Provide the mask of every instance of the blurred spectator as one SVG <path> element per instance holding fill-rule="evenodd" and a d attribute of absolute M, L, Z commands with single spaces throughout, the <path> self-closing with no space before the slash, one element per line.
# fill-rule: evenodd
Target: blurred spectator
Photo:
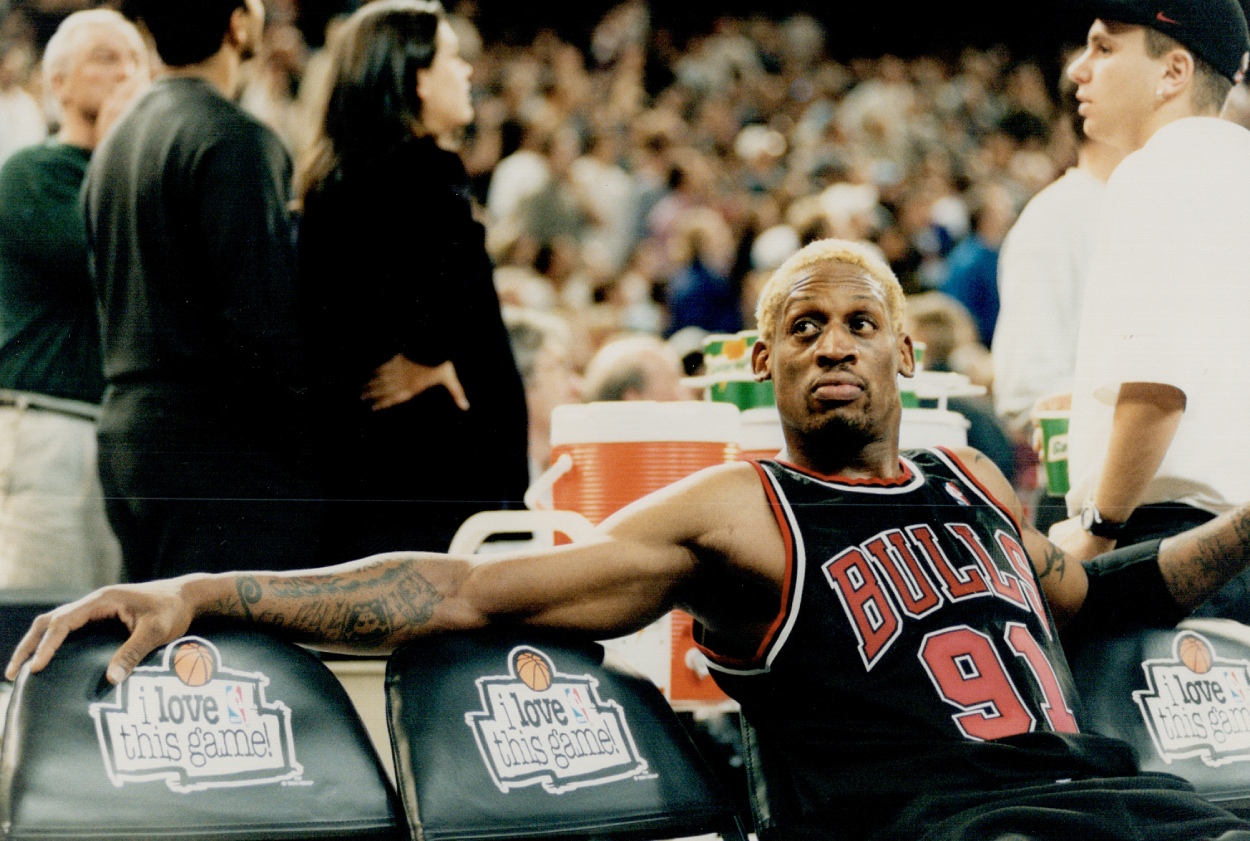
<path fill-rule="evenodd" d="M 743 328 L 743 318 L 740 305 L 740 288 L 729 275 L 734 246 L 731 229 L 715 210 L 700 208 L 687 213 L 682 219 L 672 247 L 673 261 L 676 269 L 669 284 L 666 298 L 669 314 L 669 322 L 666 333 L 670 335 L 686 327 L 693 326 L 715 333 L 733 333 Z"/>
<path fill-rule="evenodd" d="M 573 165 L 581 156 L 581 142 L 577 131 L 571 126 L 566 125 L 557 130 L 551 140 L 546 159 L 546 174 L 540 186 L 519 200 L 514 210 L 515 222 L 520 235 L 529 239 L 538 250 L 556 247 L 567 243 L 580 250 L 583 236 L 592 223 L 599 221 L 589 194 L 573 176 Z"/>
<path fill-rule="evenodd" d="M 908 331 L 914 341 L 925 343 L 924 367 L 925 371 L 963 373 L 975 383 L 985 385 L 985 371 L 989 365 L 989 354 L 978 339 L 973 318 L 959 302 L 938 291 L 909 297 L 907 313 Z M 988 396 L 948 397 L 948 408 L 964 416 L 970 423 L 967 443 L 990 458 L 1010 480 L 1017 474 L 1017 448 L 1005 427 L 994 413 L 992 404 Z"/>
<path fill-rule="evenodd" d="M 95 422 L 104 390 L 99 324 L 88 268 L 87 243 L 78 199 L 92 151 L 115 117 L 147 79 L 147 50 L 136 28 L 115 11 L 100 9 L 70 14 L 50 40 L 42 60 L 47 87 L 58 106 L 59 131 L 54 141 L 18 150 L 0 169 L 0 449 L 6 454 L 0 473 L 0 587 L 46 587 L 85 591 L 117 580 L 120 573 L 120 548 L 108 525 L 97 466 Z"/>
<path fill-rule="evenodd" d="M 504 309 L 504 321 L 507 326 L 511 345 L 525 388 L 528 417 L 530 476 L 531 482 L 550 466 L 551 439 L 551 412 L 558 406 L 578 402 L 581 395 L 580 381 L 572 364 L 568 326 L 557 315 L 512 307 Z"/>
<path fill-rule="evenodd" d="M 326 559 L 341 560 L 390 550 L 445 550 L 461 523 L 475 512 L 519 506 L 528 483 L 526 398 L 503 321 L 482 225 L 476 220 L 464 164 L 448 147 L 474 117 L 469 81 L 473 69 L 459 56 L 457 36 L 437 5 L 381 0 L 363 7 L 347 21 L 334 46 L 330 96 L 317 140 L 298 177 L 303 209 L 299 246 L 301 271 L 314 334 L 313 360 L 330 509 Z"/>
<path fill-rule="evenodd" d="M 1078 161 L 1059 179 L 1036 195 L 1025 207 L 1002 246 L 998 266 L 1000 309 L 992 345 L 995 409 L 1013 431 L 1027 440 L 1031 435 L 1029 416 L 1036 402 L 1045 396 L 1071 393 L 1076 360 L 1076 344 L 1085 285 L 1097 242 L 1097 226 L 1106 180 L 1122 158 L 1123 152 L 1085 136 L 1077 110 L 1075 84 L 1069 80 L 1060 85 L 1062 128 L 1078 136 Z"/>
<path fill-rule="evenodd" d="M 947 277 L 940 290 L 962 303 L 974 318 L 981 343 L 987 347 L 991 344 L 999 309 L 997 270 L 999 249 L 1016 216 L 1014 201 L 1005 187 L 997 183 L 988 183 L 979 190 L 971 210 L 972 232 L 950 252 L 947 261 Z"/>
<path fill-rule="evenodd" d="M 649 400 L 661 402 L 693 399 L 693 393 L 679 382 L 684 373 L 682 361 L 671 347 L 657 337 L 644 335 L 616 338 L 603 346 L 595 355 L 587 366 L 583 381 L 583 398 L 586 402 L 636 400 Z"/>
<path fill-rule="evenodd" d="M 251 71 L 239 97 L 240 105 L 275 131 L 282 139 L 293 156 L 301 155 L 310 142 L 313 126 L 297 96 L 307 60 L 303 39 L 298 29 L 291 23 L 279 23 L 266 28 L 257 61 L 248 66 Z"/>
<path fill-rule="evenodd" d="M 307 450 L 303 338 L 298 331 L 289 203 L 290 159 L 277 136 L 233 104 L 241 64 L 259 48 L 265 14 L 261 0 L 142 0 L 134 5 L 170 72 L 155 83 L 116 124 L 94 153 L 84 189 L 88 245 L 102 317 L 105 374 L 109 384 L 99 425 L 100 467 L 111 524 L 122 545 L 125 578 L 138 581 L 190 572 L 244 568 L 259 556 L 274 570 L 307 565 L 315 550 L 319 520 Z"/>
<path fill-rule="evenodd" d="M 504 156 L 494 168 L 490 180 L 486 206 L 493 223 L 518 228 L 517 214 L 522 201 L 543 189 L 549 179 L 550 129 L 533 123 L 521 124 L 518 119 L 504 126 L 504 130 L 519 134 L 519 145 L 512 150 L 504 152 Z"/>
<path fill-rule="evenodd" d="M 614 131 L 599 131 L 590 136 L 585 153 L 572 164 L 569 177 L 573 189 L 588 217 L 588 225 L 581 238 L 587 261 L 605 275 L 615 275 L 623 270 L 631 247 L 630 199 L 633 187 L 631 177 L 620 164 L 622 134 Z"/>

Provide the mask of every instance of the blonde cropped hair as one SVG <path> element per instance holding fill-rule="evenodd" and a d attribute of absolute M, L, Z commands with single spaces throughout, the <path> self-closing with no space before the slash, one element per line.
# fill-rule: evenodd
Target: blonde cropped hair
<path fill-rule="evenodd" d="M 905 297 L 899 281 L 887 263 L 873 247 L 863 243 L 834 239 L 817 240 L 799 250 L 778 267 L 761 291 L 756 308 L 757 325 L 763 340 L 772 341 L 776 326 L 776 319 L 787 296 L 798 281 L 812 275 L 816 269 L 826 264 L 835 263 L 857 266 L 865 270 L 869 279 L 877 285 L 884 297 L 893 330 L 899 335 L 904 331 Z"/>

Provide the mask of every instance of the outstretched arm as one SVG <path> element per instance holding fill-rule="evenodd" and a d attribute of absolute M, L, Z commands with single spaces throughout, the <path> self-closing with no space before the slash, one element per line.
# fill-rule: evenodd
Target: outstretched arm
<path fill-rule="evenodd" d="M 237 618 L 307 645 L 356 653 L 387 652 L 411 638 L 434 632 L 471 629 L 494 623 L 513 623 L 564 629 L 595 638 L 615 637 L 642 628 L 675 606 L 693 606 L 702 616 L 714 611 L 703 609 L 725 560 L 769 554 L 771 533 L 758 536 L 771 526 L 761 490 L 746 465 L 731 465 L 699 474 L 634 504 L 603 524 L 598 540 L 534 553 L 502 556 L 484 563 L 430 553 L 392 553 L 324 569 L 288 573 L 234 572 L 217 575 L 197 574 L 143 584 L 111 586 L 39 617 L 17 648 L 5 673 L 11 680 L 28 660 L 33 671 L 44 668 L 69 633 L 90 622 L 114 619 L 125 624 L 131 635 L 110 661 L 107 677 L 120 682 L 150 651 L 183 635 L 194 619 L 211 616 Z M 757 528 L 751 517 L 763 518 L 765 529 Z"/>
<path fill-rule="evenodd" d="M 466 560 L 431 554 L 399 553 L 375 556 L 349 564 L 298 573 L 254 573 L 196 574 L 144 584 L 111 586 L 38 618 L 15 652 L 6 673 L 12 680 L 25 660 L 35 672 L 44 667 L 69 633 L 92 621 L 118 619 L 131 633 L 112 659 L 107 674 L 114 683 L 126 677 L 150 651 L 183 635 L 194 619 L 213 616 L 239 619 L 295 641 L 326 649 L 381 654 L 417 636 L 438 631 L 469 629 L 506 621 L 574 629 L 592 636 L 615 636 L 643 626 L 670 608 L 674 591 L 694 562 L 681 547 L 662 548 L 607 539 L 534 557 L 499 559 L 475 567 Z"/>

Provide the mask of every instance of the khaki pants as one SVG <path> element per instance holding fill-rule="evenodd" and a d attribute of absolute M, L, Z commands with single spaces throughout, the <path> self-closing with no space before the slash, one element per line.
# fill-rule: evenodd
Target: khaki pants
<path fill-rule="evenodd" d="M 0 588 L 45 588 L 83 592 L 119 580 L 120 550 L 106 518 L 97 466 L 96 426 L 92 421 L 19 403 L 15 406 L 0 406 Z"/>

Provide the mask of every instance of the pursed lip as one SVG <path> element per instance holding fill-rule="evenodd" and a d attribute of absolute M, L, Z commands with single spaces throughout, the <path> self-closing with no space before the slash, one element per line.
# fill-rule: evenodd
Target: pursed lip
<path fill-rule="evenodd" d="M 819 376 L 812 385 L 811 392 L 818 399 L 834 402 L 843 402 L 855 399 L 866 390 L 866 383 L 860 378 L 848 372 L 833 372 Z"/>

